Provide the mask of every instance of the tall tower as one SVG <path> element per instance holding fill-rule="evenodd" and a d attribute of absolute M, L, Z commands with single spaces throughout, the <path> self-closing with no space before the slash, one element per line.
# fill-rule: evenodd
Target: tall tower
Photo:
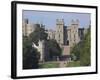
<path fill-rule="evenodd" d="M 62 46 L 64 43 L 64 20 L 62 19 L 57 19 L 56 22 L 56 33 L 55 38 L 59 45 Z"/>
<path fill-rule="evenodd" d="M 24 36 L 29 36 L 30 34 L 31 33 L 32 33 L 34 29 L 34 25 L 30 23 L 29 23 L 28 19 L 24 19 L 26 20 L 23 20 L 22 27 L 22 32 Z"/>
<path fill-rule="evenodd" d="M 75 43 L 76 45 L 79 41 L 78 29 L 79 27 L 79 21 L 77 19 L 76 21 L 72 20 L 71 23 L 70 28 L 70 32 L 68 33 L 69 37 L 68 36 L 69 42 L 70 47 L 73 47 Z"/>
<path fill-rule="evenodd" d="M 25 37 L 27 34 L 27 29 L 28 19 L 24 19 L 26 20 L 23 20 L 22 25 L 22 32 Z"/>

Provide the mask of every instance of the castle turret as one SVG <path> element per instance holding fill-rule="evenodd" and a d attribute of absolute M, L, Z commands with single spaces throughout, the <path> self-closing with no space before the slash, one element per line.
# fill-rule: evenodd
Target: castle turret
<path fill-rule="evenodd" d="M 24 36 L 29 36 L 31 32 L 32 33 L 33 32 L 35 28 L 34 25 L 34 24 L 29 23 L 28 19 L 24 19 L 26 20 L 23 20 L 22 27 L 23 32 L 22 30 Z"/>
<path fill-rule="evenodd" d="M 22 25 L 22 31 L 24 36 L 28 35 L 27 34 L 27 29 L 28 19 L 24 19 L 26 20 L 23 20 Z"/>
<path fill-rule="evenodd" d="M 64 19 L 57 19 L 56 22 L 56 33 L 55 38 L 59 45 L 63 45 L 64 43 Z"/>
<path fill-rule="evenodd" d="M 71 23 L 70 27 L 68 29 L 68 38 L 69 44 L 72 48 L 73 45 L 78 43 L 79 41 L 78 29 L 79 27 L 79 20 L 77 19 L 76 21 L 72 20 Z"/>

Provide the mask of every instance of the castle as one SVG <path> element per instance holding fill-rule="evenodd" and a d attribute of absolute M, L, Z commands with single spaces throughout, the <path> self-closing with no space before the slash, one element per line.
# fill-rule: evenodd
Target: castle
<path fill-rule="evenodd" d="M 82 40 L 83 40 L 85 34 L 86 34 L 89 27 L 87 28 L 80 28 L 79 21 L 79 20 L 74 21 L 73 19 L 70 24 L 71 25 L 66 26 L 64 20 L 65 19 L 56 19 L 56 29 L 55 30 L 49 29 L 51 30 L 45 30 L 45 31 L 48 35 L 48 39 L 55 39 L 59 45 L 62 49 L 63 50 L 62 55 L 70 55 L 71 48 L 76 44 L 80 42 Z M 33 32 L 37 26 L 36 24 L 30 24 L 28 21 L 28 19 L 26 19 L 23 21 L 22 28 L 23 32 L 22 30 L 24 36 L 29 36 L 29 34 Z M 42 45 L 37 47 L 37 48 L 41 54 L 41 60 L 43 60 L 43 55 L 44 57 L 43 53 L 43 50 L 41 49 L 44 49 L 42 44 L 45 42 L 42 41 L 38 42 Z"/>

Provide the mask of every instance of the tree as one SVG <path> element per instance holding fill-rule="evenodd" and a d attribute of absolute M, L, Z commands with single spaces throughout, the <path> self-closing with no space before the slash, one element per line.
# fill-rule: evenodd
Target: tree
<path fill-rule="evenodd" d="M 46 32 L 45 34 L 45 30 L 43 26 L 44 25 L 36 24 L 36 27 L 34 32 L 32 32 L 29 36 L 30 40 L 36 44 L 37 45 L 38 45 L 38 41 L 41 40 L 47 40 L 47 36 L 48 36 Z"/>
<path fill-rule="evenodd" d="M 72 47 L 71 52 L 72 57 L 73 55 L 72 59 L 75 60 L 79 60 L 80 58 L 80 53 L 82 46 L 82 42 L 78 42 L 80 43 L 74 45 L 74 47 Z"/>
<path fill-rule="evenodd" d="M 44 40 L 46 42 L 46 48 L 48 48 L 47 52 L 44 55 L 49 55 L 48 58 L 50 58 L 53 59 L 53 57 L 55 57 L 55 56 L 60 56 L 61 55 L 61 48 L 59 47 L 59 44 L 56 42 L 56 40 L 50 40 L 50 39 L 48 41 L 47 36 L 49 35 L 46 33 L 44 28 L 43 25 L 40 25 L 40 24 L 36 24 L 36 27 L 33 33 L 33 32 L 29 35 L 28 40 L 27 40 L 28 42 L 25 42 L 26 45 L 26 47 L 29 47 L 27 49 L 25 48 L 26 49 L 25 51 L 27 50 L 28 52 L 24 52 L 25 53 L 25 56 L 29 55 L 27 53 L 29 53 L 30 52 L 31 55 L 32 51 L 34 52 L 34 55 L 35 55 L 35 53 L 37 53 L 37 51 L 34 48 L 31 50 L 31 46 L 33 41 L 38 46 L 38 42 L 39 42 L 39 40 Z M 30 49 L 28 50 L 28 49 Z M 47 56 L 46 57 L 47 58 Z M 26 40 L 26 39 L 25 39 Z M 36 57 L 35 57 L 36 58 Z M 37 60 L 37 59 L 36 60 Z"/>
<path fill-rule="evenodd" d="M 51 39 L 47 41 L 48 44 L 47 45 L 49 54 L 49 58 L 53 59 L 53 58 L 61 55 L 62 51 L 59 45 L 56 41 L 57 40 Z"/>
<path fill-rule="evenodd" d="M 76 56 L 76 60 L 79 60 L 80 61 L 80 65 L 85 66 L 87 66 L 91 64 L 90 60 L 91 54 L 90 56 L 91 52 L 90 54 L 91 46 L 91 40 L 90 35 L 91 37 L 90 33 L 91 35 L 90 30 L 89 28 L 88 31 L 85 36 L 83 40 L 79 43 L 74 46 L 71 51 L 71 54 Z"/>
<path fill-rule="evenodd" d="M 38 53 L 36 49 L 32 47 L 32 42 L 27 38 L 29 37 L 23 36 L 23 69 L 31 69 L 38 68 L 39 55 L 39 51 Z"/>
<path fill-rule="evenodd" d="M 85 37 L 83 41 L 83 45 L 82 43 L 83 47 L 83 49 L 82 47 L 80 54 L 81 52 L 80 57 L 80 61 L 81 63 L 79 64 L 83 65 L 88 66 L 91 64 L 91 58 L 90 60 L 91 56 L 91 38 L 90 33 L 91 35 L 90 30 L 88 30 L 87 35 L 86 33 Z"/>

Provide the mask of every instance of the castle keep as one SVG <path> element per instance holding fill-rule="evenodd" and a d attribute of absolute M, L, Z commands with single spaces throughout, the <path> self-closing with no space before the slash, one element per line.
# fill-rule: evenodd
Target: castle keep
<path fill-rule="evenodd" d="M 65 25 L 64 19 L 56 19 L 56 24 L 55 22 L 56 25 L 55 30 L 49 29 L 51 30 L 46 30 L 46 32 L 48 35 L 48 39 L 55 39 L 59 45 L 62 49 L 63 53 L 62 51 L 62 55 L 70 55 L 70 51 L 73 46 L 78 43 L 82 40 L 83 40 L 84 35 L 86 34 L 87 30 L 89 27 L 87 28 L 80 28 L 79 21 L 80 20 L 72 20 L 70 23 L 70 25 Z M 23 32 L 22 30 L 24 36 L 29 36 L 29 34 L 33 32 L 35 29 L 36 26 L 37 28 L 36 24 L 30 24 L 27 19 L 23 21 L 22 28 Z M 45 43 L 43 41 L 39 41 L 40 45 L 40 46 L 35 47 L 40 51 L 40 52 L 42 56 L 41 57 L 41 61 L 43 56 L 44 56 L 43 53 L 44 50 L 42 50 L 44 45 L 41 44 Z"/>

